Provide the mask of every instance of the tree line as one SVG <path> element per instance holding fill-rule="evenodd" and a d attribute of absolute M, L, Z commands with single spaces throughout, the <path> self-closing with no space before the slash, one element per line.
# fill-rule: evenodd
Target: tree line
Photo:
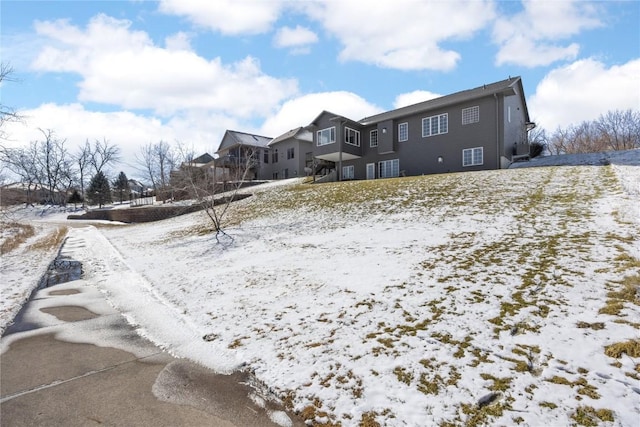
<path fill-rule="evenodd" d="M 544 128 L 536 128 L 529 132 L 529 141 L 531 145 L 532 155 L 540 154 L 546 147 L 552 155 L 589 153 L 596 152 L 626 150 L 640 148 L 640 110 L 626 109 L 628 110 L 613 110 L 601 115 L 596 120 L 584 121 L 577 125 L 571 125 L 567 127 L 559 127 L 549 135 Z"/>

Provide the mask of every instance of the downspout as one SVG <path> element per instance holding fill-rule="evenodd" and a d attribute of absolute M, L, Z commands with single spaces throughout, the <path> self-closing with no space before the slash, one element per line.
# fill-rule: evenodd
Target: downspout
<path fill-rule="evenodd" d="M 497 161 L 497 169 L 501 169 L 500 156 L 500 148 L 499 127 L 499 109 L 498 98 L 496 93 L 494 93 L 494 97 L 496 106 L 495 108 L 496 110 L 495 114 L 496 118 L 496 141 Z"/>

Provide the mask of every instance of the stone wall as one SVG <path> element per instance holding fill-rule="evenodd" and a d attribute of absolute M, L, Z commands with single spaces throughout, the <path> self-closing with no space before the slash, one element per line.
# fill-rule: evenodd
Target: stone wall
<path fill-rule="evenodd" d="M 140 223 L 158 221 L 202 210 L 202 206 L 198 204 L 187 206 L 177 206 L 173 205 L 163 206 L 142 206 L 133 208 L 121 209 L 102 209 L 92 210 L 80 215 L 69 215 L 67 219 L 116 221 L 127 223 Z M 235 196 L 234 201 L 240 200 L 250 196 L 246 194 L 239 194 Z M 227 199 L 216 199 L 215 205 L 226 203 Z"/>

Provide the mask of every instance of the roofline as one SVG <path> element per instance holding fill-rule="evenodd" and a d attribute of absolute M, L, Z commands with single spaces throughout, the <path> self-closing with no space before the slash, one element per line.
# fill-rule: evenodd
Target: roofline
<path fill-rule="evenodd" d="M 458 103 L 478 99 L 490 95 L 512 91 L 514 93 L 513 85 L 519 83 L 521 95 L 527 118 L 529 117 L 520 76 L 515 76 L 507 79 L 460 91 L 418 103 L 363 118 L 358 123 L 366 126 L 391 119 L 396 119 L 405 116 L 427 111 L 431 109 L 447 107 Z M 471 93 L 482 88 L 487 89 L 487 86 L 495 85 L 504 82 L 512 82 L 506 87 L 501 87 L 481 92 Z M 470 92 L 469 96 L 461 99 L 456 97 L 466 92 Z M 441 103 L 445 98 L 449 98 L 451 100 Z"/>

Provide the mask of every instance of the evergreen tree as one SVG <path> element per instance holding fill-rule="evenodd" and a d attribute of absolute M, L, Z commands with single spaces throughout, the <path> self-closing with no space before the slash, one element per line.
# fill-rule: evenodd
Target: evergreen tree
<path fill-rule="evenodd" d="M 74 208 L 77 208 L 77 203 L 79 203 L 83 202 L 82 195 L 81 197 L 80 193 L 76 190 L 75 189 L 69 198 L 68 203 L 72 203 L 74 204 Z"/>
<path fill-rule="evenodd" d="M 120 203 L 123 203 L 123 194 L 129 194 L 130 190 L 128 179 L 125 173 L 121 171 L 116 180 L 114 180 L 112 184 L 115 191 L 118 191 L 119 195 Z"/>
<path fill-rule="evenodd" d="M 86 195 L 88 200 L 91 204 L 98 204 L 100 208 L 105 204 L 112 202 L 111 195 L 111 191 L 109 181 L 106 177 L 102 171 L 100 171 L 92 178 Z"/>

